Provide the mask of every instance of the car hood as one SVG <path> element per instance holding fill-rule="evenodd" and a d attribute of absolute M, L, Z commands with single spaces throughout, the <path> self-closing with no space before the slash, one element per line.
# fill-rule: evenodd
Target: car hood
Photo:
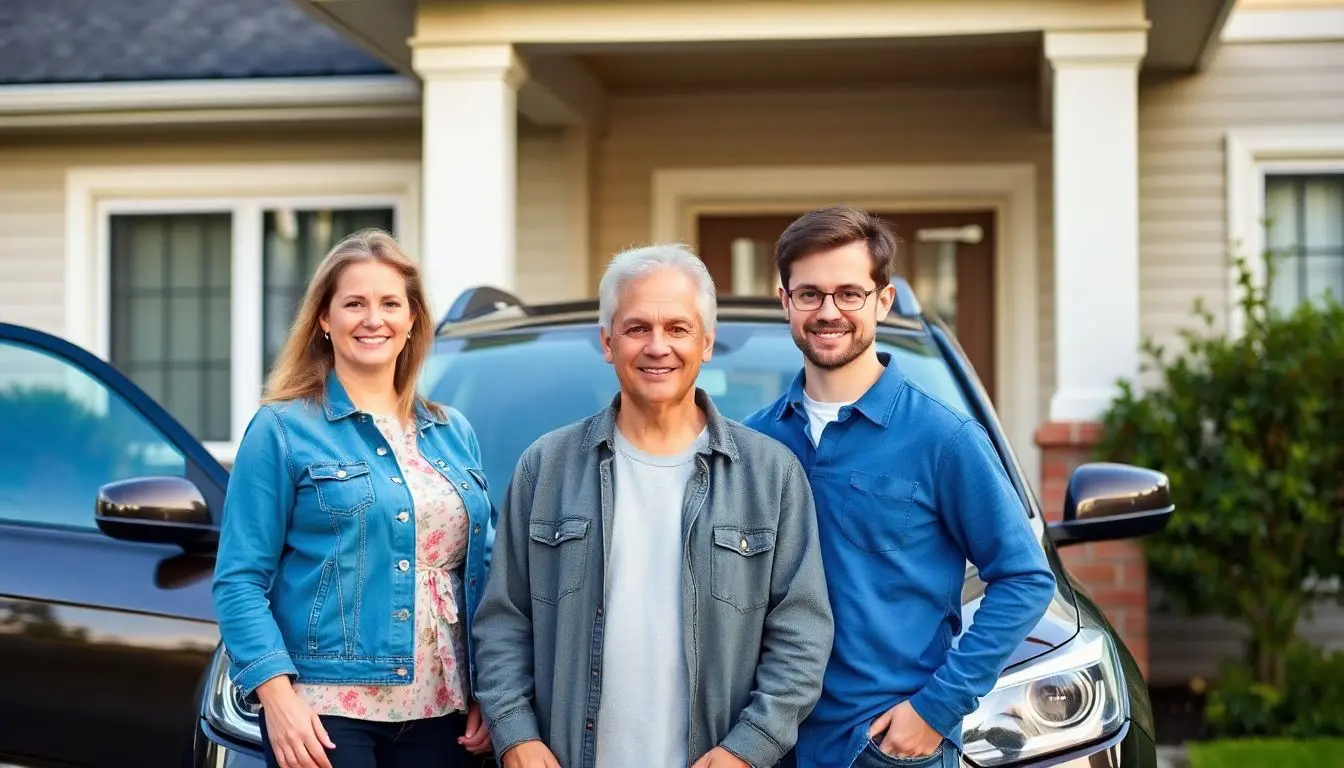
<path fill-rule="evenodd" d="M 1006 667 L 1030 660 L 1061 646 L 1075 636 L 1081 625 L 1076 601 L 1066 574 L 1049 543 L 1043 542 L 1056 583 L 1056 589 L 1045 612 L 1021 643 L 1014 649 L 1005 663 Z M 971 626 L 985 593 L 986 586 L 975 567 L 968 563 L 966 568 L 962 593 L 962 633 Z"/>

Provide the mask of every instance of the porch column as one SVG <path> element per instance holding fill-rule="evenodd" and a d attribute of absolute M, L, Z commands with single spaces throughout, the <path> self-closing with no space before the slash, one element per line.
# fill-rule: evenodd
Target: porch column
<path fill-rule="evenodd" d="M 435 323 L 464 289 L 482 284 L 513 291 L 516 280 L 516 214 L 517 90 L 526 78 L 526 69 L 511 44 L 466 46 L 416 44 L 412 65 L 423 81 L 422 147 L 421 260 Z"/>
<path fill-rule="evenodd" d="M 1091 451 L 1100 437 L 1099 418 L 1113 398 L 1118 378 L 1134 378 L 1139 371 L 1138 102 L 1138 68 L 1147 48 L 1144 30 L 1093 32 L 1046 32 L 1044 53 L 1051 64 L 1053 87 L 1055 389 L 1050 400 L 1049 422 L 1040 428 L 1035 439 L 1041 450 L 1043 506 L 1049 519 L 1059 520 L 1070 474 L 1078 464 L 1091 460 Z M 1146 675 L 1148 664 L 1148 584 L 1144 557 L 1135 541 L 1088 543 L 1063 550 L 1066 565 L 1115 626 Z"/>
<path fill-rule="evenodd" d="M 1045 54 L 1053 68 L 1055 285 L 1056 387 L 1049 406 L 1052 421 L 1091 421 L 1102 412 L 1114 394 L 1116 378 L 1135 376 L 1139 360 L 1139 321 L 1137 72 L 1147 44 L 1143 31 L 1045 33 Z"/>

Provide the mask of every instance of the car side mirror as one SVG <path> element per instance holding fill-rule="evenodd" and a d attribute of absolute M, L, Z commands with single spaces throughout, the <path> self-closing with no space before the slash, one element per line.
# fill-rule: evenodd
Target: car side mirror
<path fill-rule="evenodd" d="M 1049 535 L 1058 547 L 1087 542 L 1134 538 L 1160 531 L 1167 523 L 1174 509 L 1168 477 L 1161 472 L 1124 464 L 1098 462 L 1080 465 L 1070 477 L 1063 509 L 1063 520 L 1049 526 Z"/>
<path fill-rule="evenodd" d="M 147 543 L 173 544 L 189 549 L 211 542 L 217 537 L 217 531 L 202 493 L 192 481 L 182 477 L 154 476 L 125 479 L 100 486 L 95 506 L 95 521 L 101 531 L 112 538 Z"/>

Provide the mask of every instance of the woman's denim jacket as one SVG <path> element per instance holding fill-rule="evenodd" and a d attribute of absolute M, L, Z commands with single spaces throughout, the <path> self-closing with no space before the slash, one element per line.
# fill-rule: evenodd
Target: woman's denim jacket
<path fill-rule="evenodd" d="M 300 400 L 263 406 L 252 419 L 241 442 L 226 495 L 213 594 L 233 682 L 250 702 L 259 684 L 282 673 L 308 683 L 385 685 L 409 683 L 414 675 L 416 525 L 414 505 L 397 461 L 371 417 L 357 410 L 333 373 L 323 402 Z M 446 407 L 444 419 L 419 406 L 416 415 L 420 452 L 462 496 L 470 521 L 459 614 L 472 658 L 470 622 L 485 583 L 493 535 L 491 506 L 475 433 L 462 413 Z M 469 663 L 469 679 L 474 689 L 475 667 Z"/>

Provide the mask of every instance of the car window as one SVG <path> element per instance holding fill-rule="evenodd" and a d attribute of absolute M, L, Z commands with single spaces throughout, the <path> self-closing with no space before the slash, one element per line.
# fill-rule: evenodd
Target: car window
<path fill-rule="evenodd" d="M 6 436 L 0 443 L 0 521 L 16 523 L 96 530 L 93 514 L 98 487 L 104 483 L 141 475 L 185 475 L 185 458 L 139 412 L 87 371 L 46 351 L 12 341 L 0 340 L 0 429 Z"/>
<path fill-rule="evenodd" d="M 530 443 L 546 432 L 584 418 L 609 404 L 619 387 L 612 367 L 603 360 L 595 328 L 586 326 L 509 332 L 475 338 L 439 341 L 427 365 L 421 389 L 431 399 L 460 409 L 473 425 L 482 446 L 483 466 L 497 504 L 519 458 Z M 702 369 L 698 382 L 726 417 L 740 421 L 778 398 L 787 388 L 803 362 L 785 324 L 726 322 L 719 325 L 713 357 Z M 965 412 L 970 412 L 963 394 L 943 357 L 926 337 L 891 332 L 878 337 L 878 350 L 891 354 L 904 373 L 922 388 Z"/>

